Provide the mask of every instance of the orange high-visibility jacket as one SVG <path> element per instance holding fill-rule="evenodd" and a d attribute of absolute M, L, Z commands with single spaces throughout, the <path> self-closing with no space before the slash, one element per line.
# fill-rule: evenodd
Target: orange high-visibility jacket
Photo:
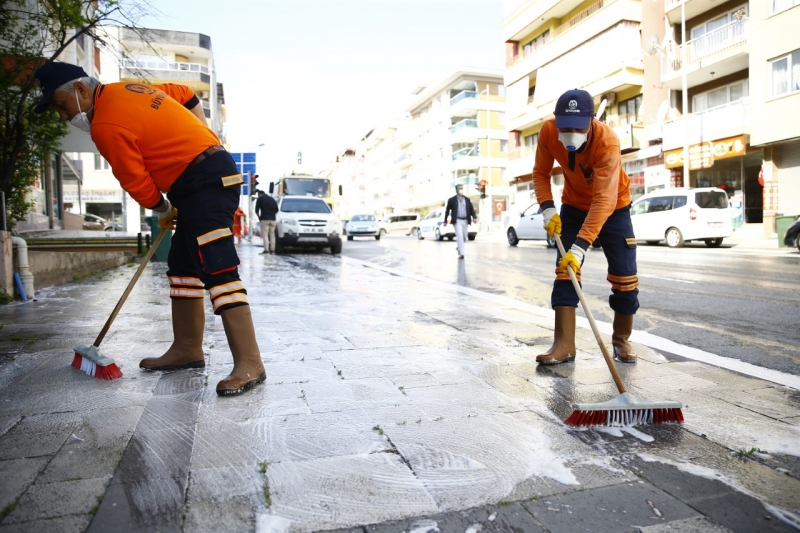
<path fill-rule="evenodd" d="M 174 84 L 152 85 L 121 82 L 98 86 L 95 93 L 94 114 L 91 123 L 91 136 L 101 155 L 109 161 L 114 175 L 126 191 L 145 208 L 155 207 L 161 200 L 161 192 L 167 192 L 193 159 L 209 147 L 221 144 L 217 136 L 183 105 L 197 100 L 195 94 L 189 87 Z"/>
<path fill-rule="evenodd" d="M 577 237 L 591 244 L 596 238 L 607 219 L 615 210 L 629 205 L 632 201 L 629 188 L 630 180 L 622 168 L 619 140 L 612 130 L 605 124 L 593 119 L 587 140 L 587 145 L 581 153 L 576 153 L 574 171 L 569 170 L 568 151 L 558 139 L 558 131 L 553 118 L 544 123 L 539 133 L 538 144 L 533 172 L 533 182 L 537 200 L 540 204 L 544 202 L 553 200 L 550 174 L 555 160 L 561 165 L 564 176 L 564 187 L 561 202 L 588 213 Z"/>

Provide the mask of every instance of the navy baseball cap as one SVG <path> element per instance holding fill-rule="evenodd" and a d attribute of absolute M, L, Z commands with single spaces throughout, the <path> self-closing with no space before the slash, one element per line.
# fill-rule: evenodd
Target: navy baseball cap
<path fill-rule="evenodd" d="M 573 89 L 562 94 L 557 101 L 554 113 L 557 128 L 565 128 L 586 129 L 590 124 L 595 113 L 594 101 L 590 94 L 585 90 Z"/>
<path fill-rule="evenodd" d="M 47 109 L 51 98 L 56 89 L 67 82 L 80 78 L 89 76 L 80 66 L 67 63 L 59 62 L 52 62 L 46 64 L 38 69 L 34 74 L 41 88 L 43 94 L 40 100 L 34 109 L 34 113 L 42 113 Z"/>

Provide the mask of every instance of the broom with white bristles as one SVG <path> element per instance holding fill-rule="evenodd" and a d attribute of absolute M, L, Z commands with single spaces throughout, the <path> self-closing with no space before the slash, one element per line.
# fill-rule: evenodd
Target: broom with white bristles
<path fill-rule="evenodd" d="M 673 401 L 655 402 L 637 398 L 627 392 L 609 352 L 603 341 L 598 328 L 584 297 L 576 277 L 570 266 L 566 268 L 597 341 L 617 387 L 621 394 L 610 401 L 594 404 L 573 404 L 573 412 L 564 423 L 571 426 L 629 426 L 668 423 L 672 422 L 683 423 L 682 407 L 681 403 Z M 562 257 L 566 255 L 564 248 L 559 235 L 555 233 L 555 240 Z"/>
<path fill-rule="evenodd" d="M 120 369 L 113 359 L 99 352 L 99 345 L 102 341 L 147 264 L 168 230 L 162 229 L 140 264 L 137 270 L 94 343 L 88 346 L 78 346 L 74 348 L 75 354 L 71 366 L 89 375 L 100 379 L 111 380 L 121 378 L 123 375 Z"/>

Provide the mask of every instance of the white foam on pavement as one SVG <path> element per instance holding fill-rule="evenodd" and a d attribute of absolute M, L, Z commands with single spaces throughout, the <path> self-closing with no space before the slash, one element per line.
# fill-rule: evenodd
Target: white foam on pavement
<path fill-rule="evenodd" d="M 725 357 L 681 344 L 646 332 L 635 330 L 630 337 L 631 341 L 659 350 L 767 381 L 779 384 L 800 391 L 800 377 L 775 370 L 761 367 L 736 359 Z M 516 300 L 507 296 L 487 293 L 476 289 L 456 285 L 401 270 L 343 256 L 344 261 L 372 268 L 400 276 L 441 287 L 446 287 L 461 293 L 491 301 L 509 307 L 528 312 L 543 318 L 553 319 L 554 314 L 552 310 Z M 595 320 L 599 330 L 603 333 L 610 335 L 613 331 L 613 324 Z M 586 329 L 591 329 L 588 320 L 577 316 L 576 325 Z"/>

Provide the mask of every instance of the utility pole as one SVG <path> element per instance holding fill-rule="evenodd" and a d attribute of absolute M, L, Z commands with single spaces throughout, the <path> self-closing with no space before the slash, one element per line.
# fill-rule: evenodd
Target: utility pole
<path fill-rule="evenodd" d="M 688 40 L 686 34 L 686 23 L 685 4 L 687 0 L 681 0 L 681 65 L 682 87 L 682 116 L 684 124 L 683 163 L 683 187 L 689 187 L 689 124 L 688 101 L 687 74 L 686 69 Z"/>

